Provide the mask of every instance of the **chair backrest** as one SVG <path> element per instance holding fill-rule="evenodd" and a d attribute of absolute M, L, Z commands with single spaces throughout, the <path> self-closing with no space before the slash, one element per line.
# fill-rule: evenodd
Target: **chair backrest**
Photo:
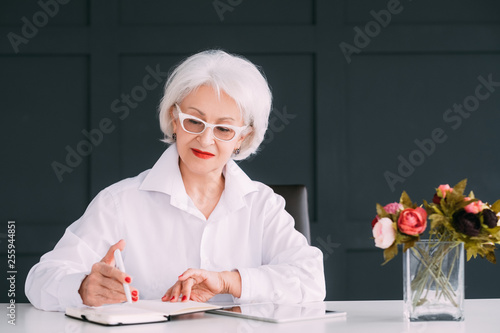
<path fill-rule="evenodd" d="M 276 193 L 282 196 L 286 202 L 285 210 L 295 219 L 295 228 L 305 236 L 309 244 L 311 244 L 310 227 L 308 210 L 307 189 L 305 185 L 269 185 L 274 191 Z"/>

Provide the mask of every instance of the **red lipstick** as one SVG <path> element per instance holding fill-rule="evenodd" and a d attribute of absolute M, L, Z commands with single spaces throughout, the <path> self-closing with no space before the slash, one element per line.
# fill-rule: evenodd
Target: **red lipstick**
<path fill-rule="evenodd" d="M 204 159 L 208 159 L 214 157 L 215 155 L 211 153 L 202 151 L 197 149 L 191 148 L 191 149 L 193 153 L 196 157 Z"/>

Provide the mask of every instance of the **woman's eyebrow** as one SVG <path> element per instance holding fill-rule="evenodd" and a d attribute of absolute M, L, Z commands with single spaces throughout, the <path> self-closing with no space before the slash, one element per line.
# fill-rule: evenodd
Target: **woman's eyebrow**
<path fill-rule="evenodd" d="M 226 117 L 222 117 L 216 120 L 219 121 L 227 121 L 225 120 L 235 121 L 235 119 L 231 117 L 227 116 Z M 188 107 L 188 109 L 192 109 L 196 111 L 202 116 L 206 116 L 206 114 L 200 110 L 194 107 Z"/>

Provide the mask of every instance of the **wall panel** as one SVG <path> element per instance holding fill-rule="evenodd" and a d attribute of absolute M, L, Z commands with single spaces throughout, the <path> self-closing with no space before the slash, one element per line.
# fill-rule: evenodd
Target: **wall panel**
<path fill-rule="evenodd" d="M 67 165 L 66 159 L 70 150 L 77 150 L 80 142 L 85 139 L 81 131 L 87 128 L 88 114 L 88 62 L 86 57 L 16 57 L 6 56 L 0 58 L 0 66 L 5 87 L 0 102 L 0 121 L 6 128 L 0 135 L 4 143 L 2 163 L 3 182 L 2 203 L 8 210 L 2 210 L 2 218 L 17 219 L 19 223 L 36 224 L 64 224 L 70 222 L 82 213 L 87 204 L 88 164 L 87 159 L 70 158 L 70 162 L 74 167 Z M 57 177 L 52 166 L 53 161 L 68 166 L 71 172 L 61 172 L 61 178 Z"/>
<path fill-rule="evenodd" d="M 40 1 L 26 0 L 19 0 L 15 1 L 4 1 L 0 2 L 0 26 L 20 27 L 26 24 L 24 18 L 37 27 L 72 27 L 82 27 L 89 25 L 89 1 L 85 0 L 78 0 L 66 1 L 66 4 L 61 4 L 57 1 L 50 1 L 44 0 Z"/>
<path fill-rule="evenodd" d="M 292 6 L 289 1 L 283 0 L 268 1 L 264 0 L 246 1 L 207 1 L 199 0 L 175 1 L 148 0 L 139 2 L 131 0 L 121 0 L 120 5 L 120 20 L 122 25 L 131 26 L 163 26 L 188 25 L 192 26 L 225 24 L 230 25 L 279 25 L 283 24 L 292 25 L 312 24 L 314 19 L 314 0 L 303 0 L 295 1 Z"/>
<path fill-rule="evenodd" d="M 179 55 L 172 56 L 168 55 L 155 55 L 147 56 L 125 55 L 121 58 L 120 65 L 121 80 L 120 84 L 122 93 L 131 96 L 132 106 L 121 102 L 119 107 L 123 110 L 118 113 L 119 117 L 124 119 L 119 121 L 117 125 L 121 128 L 120 146 L 123 177 L 131 177 L 147 169 L 151 168 L 164 151 L 167 145 L 159 140 L 164 138 L 159 126 L 158 109 L 161 98 L 163 94 L 166 77 L 162 74 L 160 83 L 150 74 L 158 69 L 161 73 L 166 73 L 169 69 L 180 61 L 184 57 Z M 150 85 L 155 85 L 154 89 L 149 90 L 144 87 Z M 147 77 L 147 84 L 142 83 Z M 147 92 L 143 98 L 142 92 Z M 127 111 L 129 116 L 125 117 Z"/>
<path fill-rule="evenodd" d="M 452 185 L 469 176 L 471 185 L 482 190 L 481 197 L 493 201 L 498 194 L 499 185 L 495 157 L 487 152 L 493 141 L 499 117 L 498 107 L 500 100 L 500 91 L 489 92 L 485 86 L 478 91 L 486 96 L 483 102 L 475 97 L 477 87 L 485 85 L 477 78 L 500 80 L 500 72 L 496 65 L 500 60 L 499 54 L 393 54 L 381 55 L 365 54 L 356 58 L 348 69 L 349 149 L 349 189 L 364 189 L 350 193 L 349 220 L 367 220 L 373 215 L 375 202 L 385 203 L 398 200 L 402 190 L 406 188 L 414 201 L 431 200 L 433 188 L 443 182 L 448 182 Z M 475 101 L 467 96 L 472 96 L 479 103 L 469 111 L 463 106 L 463 114 L 446 111 L 457 105 Z M 386 171 L 402 177 L 403 181 L 388 182 L 385 176 Z M 432 132 L 441 129 L 440 142 L 434 141 Z M 410 163 L 408 168 L 402 166 L 401 158 Z M 360 209 L 359 203 L 364 201 L 371 204 Z M 483 149 L 473 149 L 465 148 L 470 144 Z"/>
<path fill-rule="evenodd" d="M 490 0 L 478 0 L 474 1 L 468 0 L 442 0 L 438 2 L 430 0 L 393 0 L 389 1 L 383 0 L 343 0 L 346 7 L 346 12 L 345 23 L 352 24 L 365 23 L 374 19 L 371 11 L 378 13 L 383 10 L 391 9 L 392 13 L 391 18 L 392 23 L 409 25 L 438 24 L 453 24 L 457 25 L 472 24 L 498 24 L 500 15 L 500 10 L 495 2 Z"/>

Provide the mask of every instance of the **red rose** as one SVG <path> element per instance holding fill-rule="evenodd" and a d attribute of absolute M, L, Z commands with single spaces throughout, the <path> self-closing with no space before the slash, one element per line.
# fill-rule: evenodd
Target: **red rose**
<path fill-rule="evenodd" d="M 441 199 L 438 195 L 439 194 L 435 193 L 433 199 L 433 203 L 438 204 L 439 206 Z"/>
<path fill-rule="evenodd" d="M 422 233 L 426 229 L 427 221 L 427 213 L 422 207 L 418 207 L 414 209 L 408 208 L 402 211 L 400 215 L 397 223 L 398 225 L 398 229 L 403 233 L 410 235 L 418 235 Z"/>

